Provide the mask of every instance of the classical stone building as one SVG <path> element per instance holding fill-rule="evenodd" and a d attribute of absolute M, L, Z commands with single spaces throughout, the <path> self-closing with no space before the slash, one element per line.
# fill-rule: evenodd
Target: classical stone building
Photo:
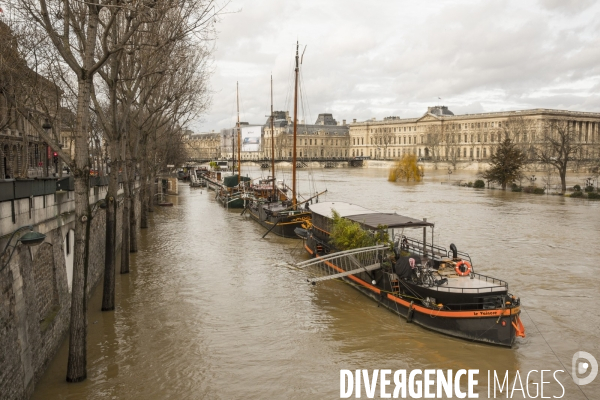
<path fill-rule="evenodd" d="M 204 133 L 190 134 L 186 136 L 185 141 L 187 156 L 188 160 L 214 160 L 221 157 L 221 134 L 213 132 L 209 133 Z"/>
<path fill-rule="evenodd" d="M 297 125 L 297 138 L 296 149 L 298 158 L 304 160 L 339 159 L 347 159 L 349 155 L 349 127 L 344 120 L 342 124 L 338 124 L 331 114 L 319 114 L 314 125 L 305 124 L 301 120 Z M 271 158 L 271 144 L 274 137 L 275 159 L 291 159 L 293 146 L 293 122 L 288 112 L 278 111 L 274 113 L 274 131 L 272 136 L 270 124 L 270 118 L 268 118 L 264 126 L 264 132 L 262 152 L 263 158 Z"/>
<path fill-rule="evenodd" d="M 600 113 L 539 109 L 459 115 L 455 115 L 445 106 L 429 107 L 425 114 L 418 118 L 410 118 L 388 117 L 378 121 L 374 119 L 350 124 L 350 157 L 369 157 L 373 159 L 396 159 L 406 154 L 413 154 L 420 158 L 450 161 L 450 162 L 484 160 L 489 159 L 500 140 L 507 136 L 516 142 L 526 151 L 531 152 L 540 142 L 549 121 L 564 120 L 568 122 L 583 146 L 583 158 L 594 157 L 599 143 Z"/>

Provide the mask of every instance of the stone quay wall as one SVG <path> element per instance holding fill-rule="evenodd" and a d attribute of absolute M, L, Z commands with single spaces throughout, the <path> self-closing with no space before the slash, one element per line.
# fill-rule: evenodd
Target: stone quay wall
<path fill-rule="evenodd" d="M 21 226 L 33 225 L 35 230 L 46 235 L 44 242 L 39 246 L 30 247 L 18 244 L 8 266 L 0 272 L 0 399 L 23 399 L 28 398 L 68 333 L 70 321 L 70 315 L 75 217 L 74 192 L 60 191 L 55 194 L 33 197 L 11 201 L 0 202 L 0 250 L 3 250 L 12 233 Z M 105 210 L 98 208 L 91 222 L 88 282 L 88 296 L 102 279 L 104 269 L 105 249 Z M 90 189 L 90 205 L 106 197 L 107 186 L 97 186 Z M 117 244 L 121 244 L 122 208 L 122 188 L 119 192 L 119 211 L 117 215 Z M 139 229 L 140 211 L 139 194 L 136 194 L 134 204 Z M 0 266 L 5 265 L 10 249 L 0 260 Z"/>

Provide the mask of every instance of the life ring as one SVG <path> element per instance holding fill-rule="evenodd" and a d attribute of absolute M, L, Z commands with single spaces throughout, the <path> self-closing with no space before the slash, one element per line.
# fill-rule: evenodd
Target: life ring
<path fill-rule="evenodd" d="M 455 266 L 455 270 L 456 272 L 459 276 L 467 276 L 471 273 L 472 269 L 471 265 L 468 261 L 464 260 L 460 260 Z M 464 271 L 460 268 L 464 265 L 466 265 L 466 270 Z"/>

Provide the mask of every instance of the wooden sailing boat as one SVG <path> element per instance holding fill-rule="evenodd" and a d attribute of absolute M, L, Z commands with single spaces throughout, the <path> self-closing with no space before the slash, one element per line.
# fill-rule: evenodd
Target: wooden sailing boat
<path fill-rule="evenodd" d="M 320 193 L 300 203 L 297 200 L 297 186 L 296 175 L 297 159 L 296 154 L 298 110 L 298 99 L 299 67 L 300 63 L 297 43 L 295 62 L 294 105 L 293 130 L 292 173 L 292 194 L 290 199 L 276 184 L 274 162 L 274 123 L 272 77 L 271 80 L 271 114 L 270 118 L 271 136 L 271 166 L 272 194 L 266 198 L 263 196 L 255 196 L 255 199 L 249 204 L 247 209 L 252 219 L 258 222 L 268 230 L 263 237 L 272 232 L 279 236 L 290 238 L 297 238 L 296 229 L 301 228 L 303 224 L 310 220 L 311 214 L 306 208 L 309 201 L 323 193 Z"/>
<path fill-rule="evenodd" d="M 237 134 L 237 145 L 235 147 L 235 140 L 233 140 L 232 155 L 234 162 L 233 174 L 223 178 L 223 182 L 217 193 L 217 198 L 225 208 L 245 208 L 245 202 L 242 187 L 246 182 L 250 181 L 250 178 L 241 176 L 241 131 L 239 115 L 239 84 L 236 83 L 237 124 L 236 122 Z M 235 148 L 237 147 L 237 173 L 235 175 Z"/>

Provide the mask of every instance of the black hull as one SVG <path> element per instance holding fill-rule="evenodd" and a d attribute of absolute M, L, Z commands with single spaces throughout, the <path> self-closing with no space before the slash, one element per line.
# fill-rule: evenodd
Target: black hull
<path fill-rule="evenodd" d="M 347 282 L 353 287 L 401 317 L 424 328 L 454 337 L 471 341 L 497 345 L 505 347 L 512 347 L 516 338 L 516 330 L 512 324 L 519 325 L 520 307 L 507 308 L 472 310 L 441 310 L 424 306 L 419 300 L 414 301 L 410 298 L 404 298 L 399 294 L 392 294 L 388 287 L 370 284 L 372 276 L 365 273 L 361 273 L 341 278 Z M 324 246 L 318 244 L 310 234 L 305 243 L 305 249 L 313 256 L 317 256 L 317 245 L 320 251 Z"/>
<path fill-rule="evenodd" d="M 218 196 L 217 199 L 222 205 L 223 207 L 227 208 L 231 208 L 240 209 L 244 208 L 244 199 L 237 197 L 233 198 L 229 197 L 224 197 Z"/>
<path fill-rule="evenodd" d="M 250 215 L 250 217 L 272 233 L 280 237 L 297 239 L 299 238 L 295 232 L 295 228 L 301 228 L 304 223 L 308 220 L 310 220 L 311 212 L 302 212 L 292 215 L 279 217 L 267 212 L 268 208 L 267 204 L 251 205 L 247 211 Z"/>

